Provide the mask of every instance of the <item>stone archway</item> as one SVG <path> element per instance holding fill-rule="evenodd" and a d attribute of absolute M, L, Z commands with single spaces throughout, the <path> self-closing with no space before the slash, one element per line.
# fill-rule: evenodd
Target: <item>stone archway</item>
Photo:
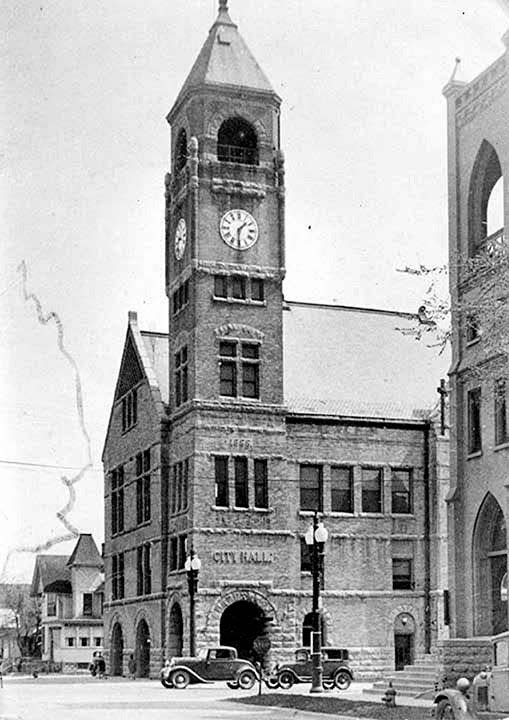
<path fill-rule="evenodd" d="M 181 607 L 178 602 L 174 602 L 171 607 L 169 615 L 168 628 L 168 641 L 167 654 L 168 658 L 182 656 L 183 648 L 183 617 Z"/>
<path fill-rule="evenodd" d="M 149 629 L 146 621 L 143 617 L 138 623 L 136 630 L 135 661 L 136 663 L 136 676 L 142 678 L 149 677 L 150 671 L 150 646 L 151 642 Z"/>
<path fill-rule="evenodd" d="M 220 624 L 220 644 L 235 647 L 239 656 L 252 661 L 256 659 L 253 650 L 254 639 L 265 633 L 268 619 L 263 610 L 256 604 L 251 601 L 239 600 L 228 606 L 221 615 Z"/>
<path fill-rule="evenodd" d="M 492 494 L 488 493 L 484 499 L 478 513 L 473 532 L 473 554 L 474 590 L 473 604 L 474 610 L 474 635 L 493 635 L 508 630 L 508 619 L 507 596 L 503 586 L 507 570 L 507 537 L 506 524 L 503 512 L 498 502 Z"/>
<path fill-rule="evenodd" d="M 124 648 L 122 627 L 120 622 L 116 621 L 113 627 L 111 638 L 110 667 L 110 672 L 112 676 L 123 676 L 123 648 Z"/>

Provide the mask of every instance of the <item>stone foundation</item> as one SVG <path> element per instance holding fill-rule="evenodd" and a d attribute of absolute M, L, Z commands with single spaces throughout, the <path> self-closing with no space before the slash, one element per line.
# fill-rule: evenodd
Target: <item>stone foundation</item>
<path fill-rule="evenodd" d="M 492 664 L 492 646 L 489 637 L 478 637 L 476 638 L 460 638 L 444 640 L 437 644 L 436 652 L 437 660 L 440 665 L 441 681 L 444 687 L 453 687 L 459 677 L 466 677 L 470 680 L 487 664 Z"/>

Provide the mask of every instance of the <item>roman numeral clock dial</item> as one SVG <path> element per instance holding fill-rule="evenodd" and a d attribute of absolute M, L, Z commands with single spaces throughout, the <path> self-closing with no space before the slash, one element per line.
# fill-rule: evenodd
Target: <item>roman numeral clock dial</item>
<path fill-rule="evenodd" d="M 253 246 L 257 241 L 258 237 L 258 224 L 252 215 L 247 211 L 240 209 L 232 209 L 225 213 L 220 220 L 220 236 L 227 245 L 236 250 L 246 250 Z"/>

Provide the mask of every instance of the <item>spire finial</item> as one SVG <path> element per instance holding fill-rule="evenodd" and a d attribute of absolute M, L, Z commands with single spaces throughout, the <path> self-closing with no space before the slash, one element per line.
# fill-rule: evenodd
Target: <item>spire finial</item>
<path fill-rule="evenodd" d="M 228 11 L 228 0 L 219 0 L 219 12 L 223 11 Z"/>
<path fill-rule="evenodd" d="M 461 64 L 461 58 L 456 56 L 455 61 L 455 65 L 450 79 L 449 82 L 453 82 L 455 81 L 457 72 L 459 68 L 460 62 Z"/>

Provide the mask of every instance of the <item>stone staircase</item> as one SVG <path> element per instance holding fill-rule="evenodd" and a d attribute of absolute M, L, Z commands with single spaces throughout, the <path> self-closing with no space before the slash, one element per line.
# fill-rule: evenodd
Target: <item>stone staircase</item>
<path fill-rule="evenodd" d="M 400 696 L 410 696 L 415 697 L 425 694 L 431 698 L 435 691 L 435 684 L 439 680 L 440 668 L 434 656 L 421 654 L 417 656 L 414 664 L 406 666 L 400 671 L 393 671 L 384 675 L 383 679 L 375 682 L 372 687 L 363 690 L 364 694 L 377 695 L 380 699 L 387 689 L 389 681 L 391 680 L 394 688 Z"/>

